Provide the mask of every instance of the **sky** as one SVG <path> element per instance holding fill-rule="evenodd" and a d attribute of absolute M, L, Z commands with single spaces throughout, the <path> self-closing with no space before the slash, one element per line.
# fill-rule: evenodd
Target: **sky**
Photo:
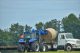
<path fill-rule="evenodd" d="M 73 13 L 78 17 L 79 17 L 80 11 L 80 0 L 0 0 L 0 28 L 3 29 L 9 28 L 11 25 L 11 24 L 18 23 L 21 25 L 23 25 L 23 26 L 27 24 L 28 25 L 33 27 L 34 28 L 35 28 L 35 24 L 39 22 L 43 22 L 44 23 L 53 19 L 57 19 L 60 20 L 64 17 L 70 15 L 68 14 Z"/>

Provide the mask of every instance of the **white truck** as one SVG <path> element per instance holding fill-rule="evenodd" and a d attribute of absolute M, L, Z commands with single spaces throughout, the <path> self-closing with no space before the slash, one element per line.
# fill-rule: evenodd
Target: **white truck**
<path fill-rule="evenodd" d="M 58 36 L 58 46 L 57 44 L 58 48 L 64 48 L 64 50 L 69 51 L 71 51 L 73 49 L 80 49 L 80 39 L 77 39 L 73 38 L 73 37 L 72 33 L 59 33 Z"/>

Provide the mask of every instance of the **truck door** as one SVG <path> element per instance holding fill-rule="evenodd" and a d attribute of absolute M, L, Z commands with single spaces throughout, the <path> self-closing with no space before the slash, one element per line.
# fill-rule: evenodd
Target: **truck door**
<path fill-rule="evenodd" d="M 58 38 L 58 45 L 62 46 L 65 45 L 65 38 L 64 34 L 60 34 Z"/>

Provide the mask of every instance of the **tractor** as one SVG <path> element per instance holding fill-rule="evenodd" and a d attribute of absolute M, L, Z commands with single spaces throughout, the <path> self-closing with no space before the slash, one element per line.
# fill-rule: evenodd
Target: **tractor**
<path fill-rule="evenodd" d="M 47 31 L 45 30 L 40 29 L 42 30 L 32 30 L 32 32 L 24 32 L 24 33 L 20 35 L 18 43 L 19 43 L 18 48 L 17 48 L 19 52 L 25 52 L 26 49 L 27 51 L 28 52 L 40 52 L 38 51 L 44 52 L 48 50 L 48 48 L 46 44 L 45 45 L 44 40 L 41 39 L 41 36 L 47 34 Z"/>

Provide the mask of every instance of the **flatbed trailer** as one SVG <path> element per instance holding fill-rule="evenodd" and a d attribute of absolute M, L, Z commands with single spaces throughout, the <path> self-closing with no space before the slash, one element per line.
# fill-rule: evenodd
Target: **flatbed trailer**
<path fill-rule="evenodd" d="M 17 49 L 18 46 L 16 45 L 14 46 L 0 46 L 0 50 L 13 50 Z"/>

